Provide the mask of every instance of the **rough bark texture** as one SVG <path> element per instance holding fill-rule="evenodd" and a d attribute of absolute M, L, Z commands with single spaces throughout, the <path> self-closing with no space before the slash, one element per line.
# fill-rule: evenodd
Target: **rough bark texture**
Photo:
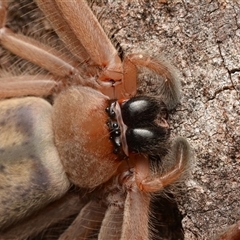
<path fill-rule="evenodd" d="M 163 55 L 179 69 L 183 88 L 181 103 L 171 117 L 172 136 L 180 135 L 186 137 L 194 150 L 194 155 L 190 179 L 185 182 L 185 186 L 175 197 L 183 217 L 182 222 L 186 240 L 206 240 L 211 239 L 228 226 L 240 219 L 240 105 L 239 101 L 240 89 L 240 2 L 236 0 L 201 0 L 145 1 L 114 1 L 108 0 L 93 6 L 96 12 L 103 10 L 102 22 L 107 30 L 116 29 L 120 30 L 114 35 L 125 52 L 144 52 L 155 55 Z M 11 13 L 11 19 L 15 19 L 12 26 L 15 31 L 20 31 L 19 24 L 24 24 L 23 30 L 30 33 L 29 26 L 34 24 L 28 22 L 40 14 L 35 11 L 31 14 L 24 15 L 24 11 L 28 11 L 33 9 L 21 10 L 18 5 Z M 7 70 L 12 63 L 4 51 L 0 49 L 1 60 L 0 58 L 1 67 Z M 150 94 L 154 94 L 156 90 L 156 85 L 149 86 L 150 81 L 143 83 L 139 92 L 146 91 Z M 36 29 L 45 27 L 44 31 L 48 31 L 48 24 L 40 19 L 42 25 Z"/>

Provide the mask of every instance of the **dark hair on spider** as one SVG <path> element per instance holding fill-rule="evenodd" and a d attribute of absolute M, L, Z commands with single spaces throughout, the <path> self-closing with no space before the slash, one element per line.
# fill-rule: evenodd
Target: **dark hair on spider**
<path fill-rule="evenodd" d="M 167 154 L 167 142 L 170 135 L 170 130 L 166 121 L 168 114 L 165 104 L 157 99 L 149 96 L 137 96 L 128 100 L 110 101 L 109 107 L 106 110 L 109 116 L 109 120 L 107 124 L 110 132 L 110 138 L 114 145 L 114 151 L 117 155 L 123 153 L 127 156 L 132 152 L 143 153 L 153 155 L 163 155 Z M 158 124 L 159 119 L 165 124 Z"/>

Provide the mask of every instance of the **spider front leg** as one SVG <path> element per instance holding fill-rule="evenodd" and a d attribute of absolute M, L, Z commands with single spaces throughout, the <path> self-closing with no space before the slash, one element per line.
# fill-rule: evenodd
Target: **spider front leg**
<path fill-rule="evenodd" d="M 137 154 L 130 155 L 129 164 L 136 166 L 130 169 L 129 169 L 128 164 L 122 165 L 118 170 L 119 173 L 110 184 L 111 188 L 104 189 L 108 194 L 106 200 L 108 208 L 105 215 L 98 238 L 103 240 L 111 236 L 111 239 L 117 239 L 124 240 L 128 239 L 139 240 L 146 240 L 151 239 L 152 234 L 149 230 L 149 218 L 150 212 L 149 207 L 151 198 L 151 194 L 157 193 L 163 190 L 167 186 L 179 180 L 185 173 L 189 166 L 191 156 L 191 152 L 189 144 L 184 138 L 178 137 L 174 142 L 170 152 L 162 161 L 167 161 L 174 162 L 170 169 L 165 170 L 163 174 L 159 174 L 156 176 L 151 176 L 149 172 L 149 159 L 143 155 Z"/>
<path fill-rule="evenodd" d="M 82 79 L 83 71 L 78 66 L 79 63 L 76 60 L 69 57 L 64 54 L 59 52 L 52 48 L 35 40 L 17 33 L 13 33 L 9 28 L 5 27 L 7 11 L 7 0 L 0 0 L 0 42 L 2 46 L 18 56 L 35 64 L 49 71 L 50 74 L 33 76 L 27 75 L 19 77 L 14 76 L 1 79 L 0 88 L 0 98 L 24 96 L 26 95 L 43 96 L 50 95 L 58 85 L 58 82 L 66 82 L 66 78 L 70 78 L 71 82 L 86 85 L 94 86 L 94 82 L 90 79 Z"/>
<path fill-rule="evenodd" d="M 62 220 L 66 219 L 73 215 L 78 213 L 83 208 L 86 201 L 79 197 L 79 194 L 69 192 L 60 199 L 48 205 L 43 209 L 32 215 L 22 220 L 9 228 L 0 231 L 0 240 L 15 239 L 28 239 L 30 236 L 32 240 L 32 238 L 49 227 L 50 225 L 54 225 Z"/>
<path fill-rule="evenodd" d="M 91 200 L 81 211 L 73 222 L 65 232 L 60 236 L 59 240 L 76 239 L 88 239 L 86 238 L 92 235 L 97 228 L 99 228 L 104 217 L 105 211 L 106 211 L 106 207 L 101 205 L 97 201 Z"/>
<path fill-rule="evenodd" d="M 150 56 L 142 54 L 130 54 L 125 57 L 123 64 L 123 83 L 124 91 L 128 93 L 130 97 L 134 96 L 136 92 L 137 72 L 137 67 L 144 67 L 150 70 L 156 74 L 155 78 L 161 78 L 158 82 L 159 95 L 161 96 L 162 100 L 166 105 L 167 109 L 172 109 L 179 103 L 181 90 L 181 85 L 178 79 L 179 77 L 178 70 L 163 58 L 154 58 Z M 130 79 L 136 79 L 127 84 L 125 83 L 130 81 Z"/>
<path fill-rule="evenodd" d="M 123 185 L 126 189 L 127 193 L 124 210 L 124 214 L 122 232 L 121 239 L 145 240 L 149 239 L 151 235 L 149 232 L 149 207 L 151 196 L 151 194 L 156 193 L 163 190 L 167 186 L 175 182 L 181 178 L 184 174 L 189 166 L 191 156 L 191 152 L 190 147 L 188 143 L 184 138 L 178 137 L 174 142 L 171 150 L 164 160 L 165 161 L 174 161 L 175 162 L 171 169 L 167 171 L 161 175 L 153 177 L 149 176 L 149 160 L 140 155 L 136 155 L 134 161 L 136 161 L 136 165 L 132 173 L 129 173 L 129 175 L 123 178 Z"/>
<path fill-rule="evenodd" d="M 24 75 L 26 76 L 14 77 L 12 76 L 1 79 L 0 84 L 0 98 L 15 97 L 27 95 L 42 96 L 50 95 L 51 91 L 58 85 L 55 81 L 52 76 L 46 75 L 40 75 L 36 76 Z M 14 53 L 28 57 L 25 59 L 31 58 L 34 54 L 36 57 L 36 52 L 33 54 L 34 51 L 36 51 L 37 46 L 39 47 L 40 45 L 35 45 L 36 48 L 32 50 L 28 48 L 30 43 L 24 40 L 29 39 L 16 34 L 15 34 L 9 29 L 5 27 L 7 12 L 7 1 L 1 0 L 0 3 L 0 44 Z"/>
<path fill-rule="evenodd" d="M 152 177 L 148 175 L 146 177 L 146 171 L 148 164 L 143 158 L 138 161 L 139 162 L 136 166 L 136 178 L 137 184 L 140 190 L 151 193 L 157 192 L 163 189 L 167 186 L 178 180 L 186 171 L 189 166 L 191 156 L 191 152 L 190 147 L 187 141 L 183 137 L 179 137 L 175 139 L 171 150 L 164 160 L 166 162 L 170 162 L 174 161 L 175 163 L 173 167 L 169 170 L 160 176 Z M 145 173 L 145 178 L 144 176 Z"/>

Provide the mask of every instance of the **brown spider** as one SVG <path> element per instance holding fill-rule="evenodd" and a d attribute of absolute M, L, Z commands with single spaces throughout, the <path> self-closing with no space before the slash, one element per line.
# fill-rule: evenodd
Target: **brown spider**
<path fill-rule="evenodd" d="M 7 1 L 0 0 L 0 41 L 2 46 L 17 55 L 47 70 L 48 74 L 32 76 L 30 75 L 6 77 L 0 80 L 0 98 L 5 99 L 0 102 L 0 226 L 0 239 L 18 238 L 22 239 L 36 234 L 58 220 L 64 219 L 78 211 L 80 213 L 65 232 L 61 235 L 59 239 L 85 239 L 93 237 L 97 230 L 97 239 L 151 239 L 149 227 L 149 207 L 152 195 L 159 192 L 182 177 L 189 165 L 191 154 L 190 148 L 186 140 L 180 137 L 176 138 L 169 147 L 169 128 L 167 121 L 167 110 L 174 108 L 179 101 L 180 95 L 180 86 L 173 66 L 143 54 L 130 54 L 121 59 L 85 1 L 36 0 L 39 7 L 50 21 L 55 31 L 70 53 L 65 55 L 52 48 L 23 35 L 17 34 L 5 27 Z M 137 74 L 137 67 L 146 67 L 156 74 L 162 76 L 159 86 L 162 95 L 157 97 L 136 96 Z M 72 193 L 67 193 L 71 185 L 91 191 L 90 198 Z M 54 95 L 53 105 L 40 97 Z"/>

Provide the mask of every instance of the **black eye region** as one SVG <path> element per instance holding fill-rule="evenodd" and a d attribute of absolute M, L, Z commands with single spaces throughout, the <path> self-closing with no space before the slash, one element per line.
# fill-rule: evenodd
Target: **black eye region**
<path fill-rule="evenodd" d="M 124 102 L 119 102 L 113 100 L 109 102 L 109 107 L 105 110 L 108 113 L 109 119 L 107 123 L 110 133 L 110 139 L 112 140 L 114 147 L 114 152 L 121 155 L 124 154 L 126 158 L 132 152 L 144 153 L 154 155 L 166 153 L 166 143 L 169 137 L 170 133 L 169 127 L 167 123 L 167 119 L 168 113 L 165 104 L 156 98 L 145 96 L 136 96 Z M 159 119 L 162 124 L 161 125 Z"/>
<path fill-rule="evenodd" d="M 165 103 L 160 102 L 156 99 L 151 97 L 145 96 L 138 96 L 130 99 L 121 106 L 122 117 L 123 121 L 128 127 L 132 127 L 141 125 L 145 125 L 145 123 L 150 123 L 154 121 L 157 117 L 158 114 L 162 115 L 164 111 L 164 115 L 167 116 L 167 110 L 164 104 Z"/>

